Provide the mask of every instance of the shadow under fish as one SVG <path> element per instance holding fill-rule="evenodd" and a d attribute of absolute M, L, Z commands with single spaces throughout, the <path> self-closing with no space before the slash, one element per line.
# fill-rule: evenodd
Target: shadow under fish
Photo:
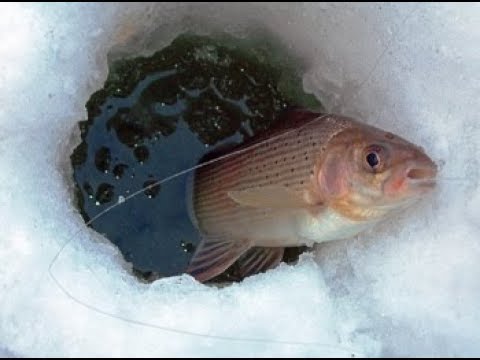
<path fill-rule="evenodd" d="M 201 240 L 186 271 L 201 282 L 209 281 L 234 265 L 234 274 L 241 278 L 274 268 L 281 262 L 287 248 L 310 247 L 317 243 L 352 237 L 390 216 L 411 206 L 433 187 L 437 169 L 432 160 L 417 146 L 395 135 L 344 116 L 318 113 L 296 108 L 286 111 L 273 127 L 250 138 L 240 145 L 224 146 L 205 156 L 190 178 L 187 194 L 189 213 L 192 221 L 201 234 Z"/>

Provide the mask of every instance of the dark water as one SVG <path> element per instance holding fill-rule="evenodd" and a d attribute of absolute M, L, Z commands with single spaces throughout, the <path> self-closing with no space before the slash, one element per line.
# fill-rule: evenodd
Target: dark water
<path fill-rule="evenodd" d="M 321 104 L 301 91 L 301 78 L 285 54 L 271 48 L 263 41 L 255 42 L 222 37 L 210 38 L 187 34 L 179 37 L 169 46 L 149 57 L 121 60 L 111 64 L 108 78 L 103 89 L 93 94 L 87 104 L 88 120 L 80 122 L 82 142 L 71 155 L 79 209 L 86 222 L 106 208 L 132 193 L 168 176 L 196 165 L 204 154 L 226 143 L 238 143 L 273 124 L 282 110 L 293 104 L 319 108 Z M 181 176 L 160 185 L 152 187 L 103 215 L 90 225 L 118 246 L 126 260 L 132 263 L 136 273 L 143 278 L 150 280 L 163 276 L 177 275 L 184 271 L 201 237 L 188 217 L 186 192 L 187 176 Z M 216 280 L 237 280 L 234 266 Z M 301 249 L 292 249 L 284 256 L 287 261 L 295 260 Z"/>

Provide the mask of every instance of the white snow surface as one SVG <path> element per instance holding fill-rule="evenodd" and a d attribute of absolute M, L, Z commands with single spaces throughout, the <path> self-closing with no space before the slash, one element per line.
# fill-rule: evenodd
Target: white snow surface
<path fill-rule="evenodd" d="M 1 4 L 0 30 L 0 356 L 357 356 L 480 356 L 480 190 L 479 185 L 480 159 L 480 4 L 407 4 L 253 3 Z M 316 94 L 331 111 L 355 116 L 421 144 L 441 166 L 440 181 L 437 191 L 412 210 L 353 239 L 324 244 L 292 266 L 285 265 L 225 288 L 206 287 L 186 275 L 156 281 L 149 285 L 138 282 L 114 246 L 86 226 L 74 205 L 69 154 L 80 141 L 76 123 L 86 117 L 85 104 L 90 95 L 102 86 L 107 74 L 107 54 L 154 52 L 185 30 L 207 33 L 218 28 L 243 37 L 258 25 L 276 34 L 289 49 L 309 64 L 303 80 L 305 89 Z M 48 271 L 58 251 L 66 244 L 64 249 Z"/>

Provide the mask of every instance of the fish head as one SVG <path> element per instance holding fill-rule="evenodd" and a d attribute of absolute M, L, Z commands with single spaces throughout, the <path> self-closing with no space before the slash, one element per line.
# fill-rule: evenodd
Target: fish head
<path fill-rule="evenodd" d="M 360 218 L 381 217 L 397 209 L 403 208 L 420 199 L 434 188 L 437 171 L 437 166 L 429 157 L 422 148 L 396 135 L 367 125 L 358 124 L 340 132 L 329 141 L 318 161 L 313 179 L 317 194 L 327 203 L 342 210 L 346 213 L 357 214 Z"/>

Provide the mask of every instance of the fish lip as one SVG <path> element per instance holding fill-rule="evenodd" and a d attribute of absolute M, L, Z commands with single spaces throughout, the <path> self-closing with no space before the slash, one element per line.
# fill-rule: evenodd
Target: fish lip
<path fill-rule="evenodd" d="M 419 182 L 434 180 L 436 176 L 437 171 L 436 167 L 428 166 L 415 166 L 417 167 L 412 167 L 407 170 L 406 175 L 409 180 L 414 182 L 421 181 Z"/>
<path fill-rule="evenodd" d="M 408 168 L 405 175 L 408 180 L 409 184 L 415 188 L 423 190 L 429 190 L 435 187 L 436 185 L 437 165 L 430 161 L 425 164 L 416 164 Z"/>

